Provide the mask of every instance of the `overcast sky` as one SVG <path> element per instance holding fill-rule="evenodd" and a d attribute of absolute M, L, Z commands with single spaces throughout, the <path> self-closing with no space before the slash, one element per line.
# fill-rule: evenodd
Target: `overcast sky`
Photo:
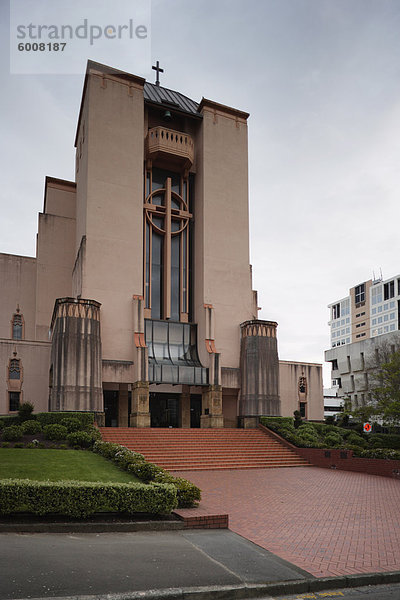
<path fill-rule="evenodd" d="M 249 112 L 249 181 L 251 258 L 254 286 L 259 294 L 260 318 L 277 321 L 280 359 L 322 363 L 329 341 L 327 304 L 346 295 L 350 287 L 382 272 L 385 279 L 399 273 L 400 59 L 400 0 L 152 0 L 151 9 L 150 54 L 145 60 L 126 46 L 116 54 L 114 46 L 92 46 L 80 56 L 83 73 L 88 58 L 143 76 L 153 82 L 152 64 L 158 59 L 164 69 L 160 83 L 199 101 L 203 96 Z M 74 180 L 74 138 L 83 82 L 83 75 L 10 75 L 9 2 L 0 0 L 1 74 L 0 116 L 2 181 L 1 187 L 0 252 L 34 256 L 38 212 L 43 209 L 43 192 L 45 175 Z M 96 0 L 97 9 L 113 7 L 116 22 L 135 6 L 135 0 Z M 34 0 L 38 18 L 45 17 L 45 1 Z M 81 16 L 97 17 L 90 9 L 84 14 L 85 0 L 79 1 Z M 325 369 L 327 384 L 329 369 Z"/>

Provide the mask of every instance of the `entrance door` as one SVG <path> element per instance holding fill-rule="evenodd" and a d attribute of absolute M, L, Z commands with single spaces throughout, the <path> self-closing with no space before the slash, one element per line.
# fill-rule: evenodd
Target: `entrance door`
<path fill-rule="evenodd" d="M 118 412 L 119 392 L 112 390 L 104 390 L 103 393 L 104 401 L 105 423 L 105 427 L 118 427 Z"/>
<path fill-rule="evenodd" d="M 201 395 L 191 395 L 190 400 L 190 428 L 200 428 L 200 421 L 201 413 L 202 399 Z"/>
<path fill-rule="evenodd" d="M 151 423 L 151 427 L 179 427 L 179 422 L 178 416 L 179 414 L 179 395 L 175 394 L 157 393 L 150 393 L 150 403 Z"/>

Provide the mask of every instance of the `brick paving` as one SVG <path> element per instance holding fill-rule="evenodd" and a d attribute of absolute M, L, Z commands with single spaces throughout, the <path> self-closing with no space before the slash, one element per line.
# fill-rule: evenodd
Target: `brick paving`
<path fill-rule="evenodd" d="M 202 500 L 199 509 L 203 513 L 208 511 L 212 514 L 228 513 L 230 529 L 273 553 L 318 577 L 400 570 L 400 481 L 366 474 L 312 467 L 308 468 L 290 468 L 214 471 L 180 471 L 177 475 L 189 479 L 202 489 Z"/>

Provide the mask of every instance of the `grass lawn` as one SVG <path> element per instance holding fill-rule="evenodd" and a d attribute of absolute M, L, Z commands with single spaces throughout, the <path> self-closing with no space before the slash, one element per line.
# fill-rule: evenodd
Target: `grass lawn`
<path fill-rule="evenodd" d="M 40 481 L 48 480 L 52 481 L 69 480 L 92 481 L 120 483 L 130 483 L 139 481 L 136 477 L 119 469 L 103 457 L 88 451 L 45 449 L 26 449 L 0 448 L 0 479 L 12 478 L 17 479 L 28 479 Z"/>

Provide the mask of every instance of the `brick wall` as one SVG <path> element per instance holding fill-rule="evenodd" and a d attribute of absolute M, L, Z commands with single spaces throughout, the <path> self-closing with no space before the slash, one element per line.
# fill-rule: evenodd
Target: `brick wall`
<path fill-rule="evenodd" d="M 296 447 L 289 442 L 270 430 L 261 425 L 259 427 L 287 447 L 289 447 L 312 464 L 319 467 L 328 468 L 334 468 L 343 470 L 360 472 L 380 476 L 400 478 L 400 460 L 391 460 L 363 458 L 354 457 L 352 450 L 329 449 L 301 448 Z"/>
<path fill-rule="evenodd" d="M 335 468 L 343 470 L 361 472 L 369 474 L 390 477 L 400 478 L 400 460 L 393 460 L 362 458 L 354 457 L 352 450 L 345 450 L 333 449 L 329 450 L 309 448 L 295 448 L 295 451 L 311 463 L 316 466 L 327 468 Z"/>

